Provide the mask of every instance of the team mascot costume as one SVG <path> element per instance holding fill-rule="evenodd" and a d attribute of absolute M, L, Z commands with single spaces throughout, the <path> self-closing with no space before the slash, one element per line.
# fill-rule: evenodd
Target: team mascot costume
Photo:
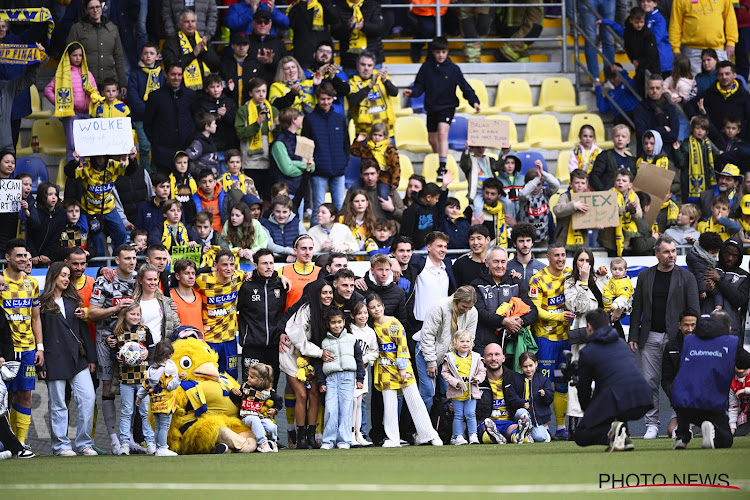
<path fill-rule="evenodd" d="M 173 360 L 178 369 L 178 373 L 187 375 L 175 391 L 176 404 L 168 435 L 168 444 L 170 449 L 181 455 L 194 454 L 203 454 L 226 450 L 221 444 L 226 444 L 229 452 L 250 453 L 256 450 L 257 442 L 251 429 L 241 423 L 238 406 L 233 404 L 228 395 L 231 389 L 240 387 L 237 381 L 226 373 L 220 374 L 218 370 L 218 355 L 208 347 L 206 343 L 195 338 L 185 338 L 175 342 Z"/>

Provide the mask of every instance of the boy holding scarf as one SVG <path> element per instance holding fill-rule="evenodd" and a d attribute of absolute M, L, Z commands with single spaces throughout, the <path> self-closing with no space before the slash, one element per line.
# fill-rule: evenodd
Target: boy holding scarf
<path fill-rule="evenodd" d="M 716 184 L 712 146 L 706 136 L 710 129 L 710 121 L 706 115 L 696 115 L 690 121 L 691 136 L 675 149 L 675 162 L 677 169 L 681 171 L 680 177 L 683 203 L 699 203 L 701 192 L 711 188 Z"/>

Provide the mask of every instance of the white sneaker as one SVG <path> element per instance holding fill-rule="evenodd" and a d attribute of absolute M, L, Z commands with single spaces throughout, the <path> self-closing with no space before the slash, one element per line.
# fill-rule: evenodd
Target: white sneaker
<path fill-rule="evenodd" d="M 77 456 L 77 454 L 71 449 L 65 449 L 61 451 L 55 456 L 64 457 L 70 457 Z"/>
<path fill-rule="evenodd" d="M 702 441 L 702 448 L 707 449 L 715 449 L 715 427 L 711 422 L 707 421 L 703 421 L 701 425 Z"/>
<path fill-rule="evenodd" d="M 150 455 L 154 455 L 157 450 L 155 443 L 148 443 L 147 446 L 146 450 L 146 454 Z"/>
<path fill-rule="evenodd" d="M 278 453 L 278 448 L 277 444 L 273 441 L 269 441 L 269 442 L 272 452 L 276 453 L 277 451 Z"/>
<path fill-rule="evenodd" d="M 363 447 L 372 446 L 372 443 L 366 440 L 361 432 L 357 431 L 354 436 L 354 440 L 356 444 Z"/>
<path fill-rule="evenodd" d="M 453 437 L 450 442 L 453 445 L 457 446 L 469 444 L 466 440 L 463 435 L 458 435 L 460 436 Z"/>
<path fill-rule="evenodd" d="M 339 449 L 350 449 L 350 444 L 345 443 L 341 443 L 337 445 L 338 450 Z"/>
<path fill-rule="evenodd" d="M 429 441 L 429 443 L 433 446 L 443 446 L 444 443 L 443 442 L 440 437 L 436 437 Z"/>
<path fill-rule="evenodd" d="M 0 460 L 4 460 L 12 458 L 13 455 L 11 451 L 7 450 L 3 450 L 5 451 L 0 452 Z"/>
<path fill-rule="evenodd" d="M 320 447 L 321 450 L 331 450 L 333 449 L 333 445 L 328 443 L 323 443 Z"/>
<path fill-rule="evenodd" d="M 98 456 L 98 453 L 91 447 L 87 447 L 82 450 L 81 449 L 80 455 L 85 456 Z"/>
<path fill-rule="evenodd" d="M 120 441 L 111 443 L 111 454 L 114 456 L 120 455 L 120 453 L 121 447 L 119 442 Z"/>
<path fill-rule="evenodd" d="M 147 449 L 143 447 L 139 444 L 132 440 L 130 441 L 129 447 L 131 454 L 147 454 Z"/>
<path fill-rule="evenodd" d="M 272 450 L 268 442 L 269 441 L 265 441 L 257 447 L 257 451 L 261 453 L 268 453 L 272 452 Z"/>
<path fill-rule="evenodd" d="M 383 443 L 382 447 L 385 448 L 397 448 L 402 446 L 399 442 L 390 440 L 385 440 Z"/>
<path fill-rule="evenodd" d="M 469 444 L 480 444 L 478 437 L 476 433 L 472 434 L 471 434 L 469 438 Z"/>
<path fill-rule="evenodd" d="M 659 429 L 657 426 L 653 425 L 648 425 L 645 433 L 643 437 L 645 439 L 655 439 L 658 437 L 658 433 Z"/>
<path fill-rule="evenodd" d="M 158 448 L 155 453 L 155 456 L 161 457 L 168 456 L 177 456 L 178 454 L 167 447 L 161 447 L 163 448 Z"/>
<path fill-rule="evenodd" d="M 123 444 L 119 447 L 119 451 L 118 455 L 130 455 L 130 445 L 128 444 Z"/>

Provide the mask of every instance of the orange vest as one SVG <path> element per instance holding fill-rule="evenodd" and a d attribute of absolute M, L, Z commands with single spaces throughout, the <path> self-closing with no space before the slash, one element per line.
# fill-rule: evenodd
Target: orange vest
<path fill-rule="evenodd" d="M 304 275 L 299 274 L 295 269 L 292 263 L 281 268 L 281 274 L 289 279 L 292 284 L 291 290 L 287 292 L 287 297 L 285 310 L 286 310 L 297 302 L 301 297 L 305 285 L 316 280 L 321 269 L 320 267 L 314 266 L 312 271 L 310 274 Z"/>
<path fill-rule="evenodd" d="M 194 291 L 195 295 L 195 300 L 191 303 L 184 301 L 182 297 L 177 293 L 177 289 L 171 289 L 170 294 L 172 298 L 177 305 L 177 312 L 181 325 L 189 325 L 201 331 L 203 330 L 202 307 L 202 297 L 200 293 Z"/>
<path fill-rule="evenodd" d="M 411 10 L 414 14 L 418 16 L 429 17 L 436 17 L 436 7 L 420 7 L 420 5 L 428 5 L 438 3 L 434 0 L 411 0 L 410 3 L 412 5 Z M 450 0 L 440 0 L 441 7 L 440 8 L 440 15 L 443 16 L 446 14 Z"/>
<path fill-rule="evenodd" d="M 94 284 L 95 280 L 89 276 L 85 276 L 85 282 L 82 288 L 77 290 L 83 302 L 84 307 L 88 308 L 89 306 Z M 89 322 L 88 326 L 92 340 L 96 343 L 96 322 Z"/>

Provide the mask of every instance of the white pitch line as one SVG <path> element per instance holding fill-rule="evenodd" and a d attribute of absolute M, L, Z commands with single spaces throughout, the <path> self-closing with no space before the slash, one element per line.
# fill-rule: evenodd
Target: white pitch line
<path fill-rule="evenodd" d="M 288 484 L 268 484 L 256 483 L 252 485 L 254 491 L 273 491 L 368 492 L 453 494 L 496 493 L 512 494 L 517 493 L 578 493 L 612 491 L 594 484 L 551 484 L 547 485 L 533 484 L 507 485 L 420 485 L 398 484 L 307 484 L 300 483 Z M 97 483 L 82 483 L 0 484 L 0 488 L 17 490 L 30 488 L 48 490 L 162 490 L 185 491 L 247 491 L 248 484 L 242 483 L 229 484 L 223 483 Z M 750 487 L 750 480 L 735 480 L 730 483 L 744 489 Z M 668 492 L 685 491 L 684 487 L 659 487 L 660 491 Z M 633 488 L 630 492 L 653 491 L 654 488 Z"/>

